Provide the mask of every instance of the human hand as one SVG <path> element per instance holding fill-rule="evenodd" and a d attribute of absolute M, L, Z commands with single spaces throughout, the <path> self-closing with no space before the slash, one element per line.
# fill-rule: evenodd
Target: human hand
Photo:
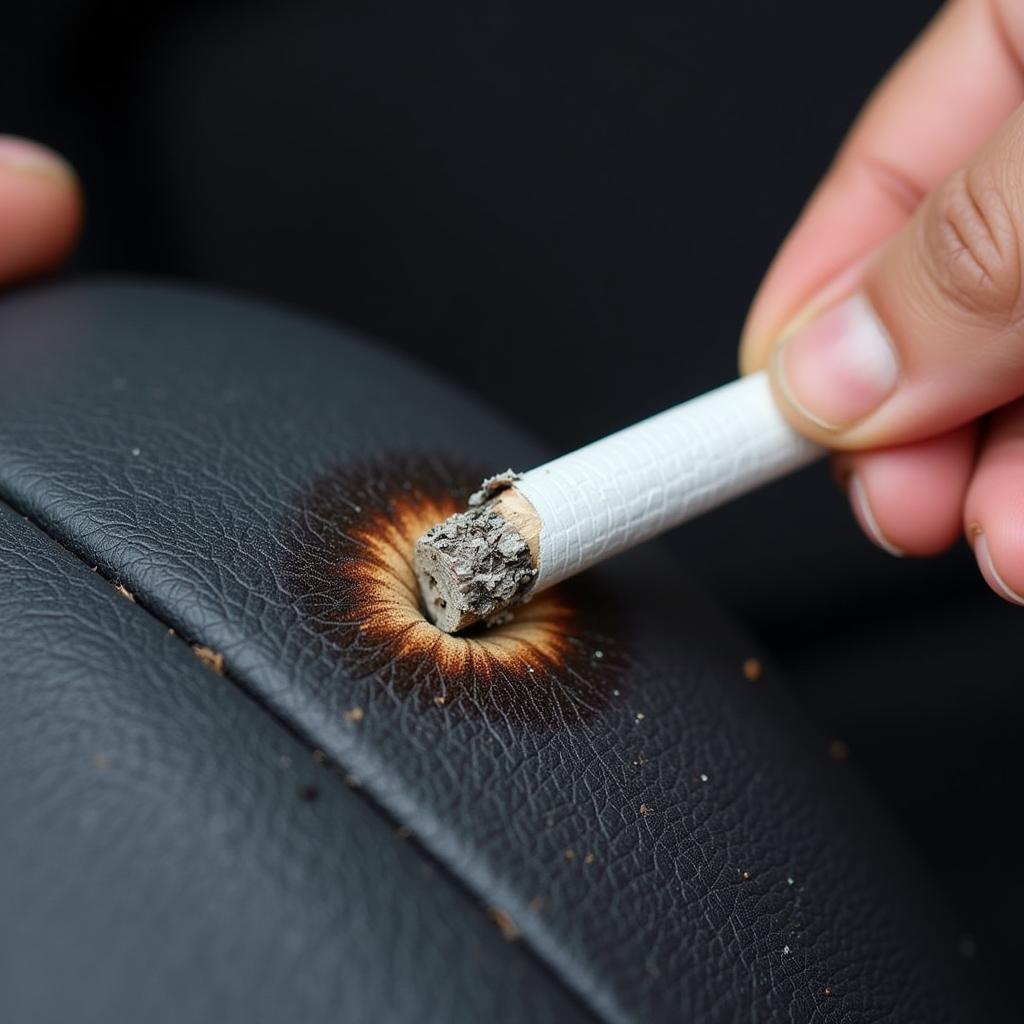
<path fill-rule="evenodd" d="M 17 137 L 0 135 L 0 287 L 54 268 L 67 256 L 79 233 L 82 219 L 81 193 L 75 173 L 61 157 L 41 145 Z"/>
<path fill-rule="evenodd" d="M 876 544 L 894 554 L 929 555 L 947 548 L 964 529 L 986 581 L 1002 598 L 1024 605 L 1024 107 L 1024 6 L 1015 0 L 952 0 L 877 90 L 777 256 L 752 306 L 740 350 L 744 373 L 769 365 L 778 402 L 798 430 L 836 450 L 835 468 L 863 530 Z"/>

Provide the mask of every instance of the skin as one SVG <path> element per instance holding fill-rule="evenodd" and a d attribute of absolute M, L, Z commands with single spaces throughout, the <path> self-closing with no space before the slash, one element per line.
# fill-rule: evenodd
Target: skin
<path fill-rule="evenodd" d="M 0 286 L 4 287 L 54 269 L 66 258 L 80 233 L 83 208 L 80 185 L 71 167 L 56 153 L 34 142 L 9 135 L 0 135 Z"/>
<path fill-rule="evenodd" d="M 1024 604 L 1024 110 L 1024 5 L 1017 0 L 951 0 L 876 90 L 774 261 L 752 305 L 741 344 L 740 363 L 744 373 L 769 366 L 779 402 L 797 429 L 836 450 L 835 475 L 850 495 L 855 515 L 871 540 L 892 553 L 922 556 L 939 553 L 964 533 L 991 588 L 1006 600 Z M 813 420 L 785 383 L 800 373 L 799 348 L 785 346 L 842 299 L 855 293 L 865 298 L 892 345 L 899 374 L 889 395 L 869 411 L 832 430 Z M 849 407 L 859 400 L 847 378 Z"/>

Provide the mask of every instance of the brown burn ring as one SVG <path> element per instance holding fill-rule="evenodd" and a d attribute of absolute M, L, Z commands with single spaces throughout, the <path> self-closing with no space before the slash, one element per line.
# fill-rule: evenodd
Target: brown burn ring
<path fill-rule="evenodd" d="M 404 692 L 415 692 L 425 703 L 473 706 L 519 717 L 586 716 L 605 702 L 605 695 L 622 682 L 622 638 L 602 624 L 610 620 L 607 600 L 586 577 L 572 586 L 555 587 L 516 609 L 510 622 L 452 637 L 438 629 L 423 614 L 411 556 L 416 542 L 425 530 L 465 506 L 465 498 L 479 482 L 482 473 L 434 459 L 393 455 L 339 468 L 322 476 L 299 500 L 299 512 L 290 525 L 285 569 L 288 588 L 298 600 L 306 626 L 328 641 L 353 677 L 373 677 Z"/>

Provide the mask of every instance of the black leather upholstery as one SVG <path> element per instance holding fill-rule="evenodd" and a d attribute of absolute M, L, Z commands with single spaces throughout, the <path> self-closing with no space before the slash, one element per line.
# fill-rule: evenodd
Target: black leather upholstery
<path fill-rule="evenodd" d="M 0 696 L 0 1018 L 7 1024 L 154 1022 L 415 1021 L 547 1020 L 582 1021 L 591 1019 L 523 948 L 509 945 L 474 902 L 286 729 L 199 661 L 183 641 L 50 539 L 5 508 L 0 514 L 0 644 L 4 663 Z"/>
<path fill-rule="evenodd" d="M 740 670 L 752 646 L 652 548 L 619 560 L 581 584 L 592 606 L 579 611 L 566 664 L 533 674 L 460 672 L 391 657 L 331 611 L 351 600 L 338 566 L 352 551 L 352 524 L 379 495 L 458 485 L 474 467 L 530 466 L 545 455 L 478 404 L 374 347 L 323 326 L 237 301 L 164 287 L 75 285 L 6 299 L 0 314 L 0 496 L 103 575 L 124 584 L 161 623 L 224 654 L 228 676 L 349 776 L 479 901 L 499 907 L 522 934 L 522 943 L 595 1017 L 618 1021 L 938 1021 L 1002 1019 L 963 965 L 939 901 L 848 765 L 835 762 L 771 668 L 753 685 Z M 328 937 L 336 922 L 304 889 L 306 857 L 347 859 L 330 845 L 352 803 L 341 790 L 311 810 L 273 797 L 247 777 L 259 763 L 270 780 L 281 748 L 301 759 L 284 730 L 233 695 L 194 723 L 154 765 L 146 743 L 128 751 L 152 777 L 149 799 L 191 829 L 189 762 L 210 744 L 242 744 L 248 755 L 217 762 L 224 811 L 237 788 L 253 794 L 254 815 L 289 807 L 264 851 L 261 830 L 237 837 L 240 858 L 265 859 L 293 913 L 301 905 Z M 164 716 L 194 714 L 164 694 L 169 679 L 197 679 L 181 648 L 146 624 L 146 639 L 108 629 L 124 653 L 137 643 L 159 701 L 143 717 L 162 741 Z M 478 942 L 478 921 L 463 922 L 467 898 L 448 886 L 426 895 L 385 829 L 368 825 L 355 855 L 390 857 L 413 898 L 450 901 L 458 941 Z M 41 870 L 65 871 L 74 851 L 25 810 L 20 828 L 40 851 Z M 167 862 L 131 881 L 163 901 L 178 868 L 173 844 Z M 471 968 L 455 952 L 431 983 L 462 992 Z M 373 923 L 364 940 L 385 959 L 410 936 Z M 26 716 L 4 724 L 22 742 L 46 707 L 21 686 Z M 233 868 L 212 858 L 196 865 L 199 885 L 236 884 Z M 505 1006 L 504 1020 L 558 1011 L 552 980 L 536 1007 Z M 247 924 L 238 904 L 221 923 L 226 935 L 267 927 L 260 917 Z M 56 789 L 49 798 L 62 813 L 94 799 Z M 146 858 L 145 834 L 127 838 L 116 854 Z M 306 843 L 295 838 L 305 813 L 316 813 L 319 832 Z M 535 971 L 515 946 L 507 970 Z M 141 616 L 122 604 L 104 614 Z M 6 925 L 3 947 L 18 941 Z M 279 997 L 268 974 L 267 1000 Z"/>

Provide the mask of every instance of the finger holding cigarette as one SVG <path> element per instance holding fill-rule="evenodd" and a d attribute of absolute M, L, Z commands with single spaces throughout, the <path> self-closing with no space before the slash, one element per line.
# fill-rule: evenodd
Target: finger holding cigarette
<path fill-rule="evenodd" d="M 839 451 L 835 464 L 857 518 L 869 538 L 888 553 L 919 556 L 938 554 L 965 533 L 990 589 L 1011 603 L 1024 604 L 1024 107 L 1024 5 L 1017 0 L 957 0 L 948 4 L 875 92 L 772 265 L 755 300 L 744 334 L 740 360 L 746 372 L 769 368 L 781 406 L 798 430 Z"/>
<path fill-rule="evenodd" d="M 874 544 L 893 555 L 939 553 L 965 531 L 988 586 L 1008 602 L 1024 604 L 1024 202 L 1024 6 L 1011 0 L 958 0 L 950 2 L 877 90 L 771 268 L 751 311 L 741 350 L 742 367 L 750 376 L 526 473 L 493 499 L 425 535 L 416 550 L 425 606 L 443 629 L 456 630 L 501 613 L 513 603 L 803 464 L 832 448 L 856 518 Z"/>

